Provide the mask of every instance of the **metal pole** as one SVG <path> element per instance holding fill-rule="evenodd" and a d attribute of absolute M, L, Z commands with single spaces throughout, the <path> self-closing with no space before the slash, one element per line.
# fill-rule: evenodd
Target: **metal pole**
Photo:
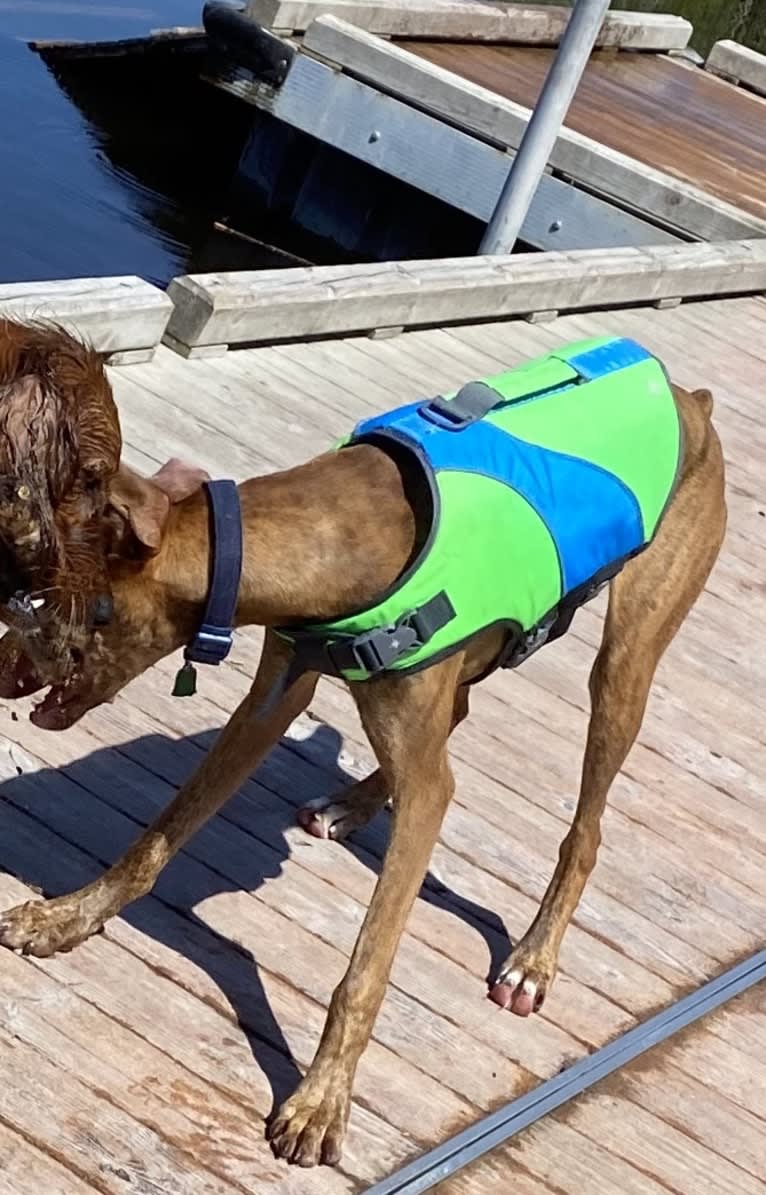
<path fill-rule="evenodd" d="M 573 0 L 572 12 L 531 117 L 523 136 L 493 215 L 482 240 L 479 252 L 486 254 L 509 254 L 518 237 L 545 168 L 609 7 L 611 0 Z"/>

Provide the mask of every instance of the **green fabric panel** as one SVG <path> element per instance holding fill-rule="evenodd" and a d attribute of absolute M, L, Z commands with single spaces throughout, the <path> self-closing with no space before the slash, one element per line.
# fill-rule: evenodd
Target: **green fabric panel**
<path fill-rule="evenodd" d="M 442 470 L 438 475 L 442 509 L 439 527 L 427 555 L 411 577 L 389 599 L 355 617 L 344 618 L 332 623 L 332 632 L 358 634 L 372 627 L 396 622 L 404 611 L 417 608 L 446 588 L 458 615 L 422 648 L 393 665 L 394 669 L 409 668 L 430 658 L 483 627 L 514 616 L 525 629 L 534 625 L 561 599 L 561 579 L 557 551 L 545 523 L 524 499 L 502 483 L 483 476 Z M 487 526 L 513 525 L 514 533 L 497 552 L 487 553 Z M 467 534 L 458 538 L 450 529 L 462 526 Z M 348 672 L 347 678 L 364 680 L 367 674 Z"/>
<path fill-rule="evenodd" d="M 488 386 L 495 390 L 502 400 L 525 399 L 531 395 L 576 381 L 578 374 L 570 364 L 553 353 L 550 353 L 497 374 L 481 379 Z M 574 356 L 610 342 L 615 337 L 603 336 L 573 343 L 567 346 L 567 355 Z M 453 391 L 442 396 L 448 400 L 454 398 L 459 391 Z"/>
<path fill-rule="evenodd" d="M 567 391 L 542 396 L 535 400 L 491 412 L 487 419 L 529 443 L 590 461 L 617 476 L 635 495 L 642 513 L 645 540 L 651 539 L 667 501 L 676 474 L 680 444 L 680 428 L 677 410 L 662 367 L 654 360 L 647 361 Z"/>
<path fill-rule="evenodd" d="M 480 380 L 498 393 L 498 401 L 522 398 L 575 381 L 578 375 L 572 366 L 551 356 L 546 357 Z M 453 399 L 459 391 L 453 391 L 443 396 L 447 400 Z"/>

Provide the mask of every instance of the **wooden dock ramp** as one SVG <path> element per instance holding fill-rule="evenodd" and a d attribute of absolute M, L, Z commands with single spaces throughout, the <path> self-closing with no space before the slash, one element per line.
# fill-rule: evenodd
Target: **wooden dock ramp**
<path fill-rule="evenodd" d="M 210 79 L 281 123 L 261 135 L 257 124 L 242 163 L 243 175 L 264 174 L 261 191 L 293 206 L 295 219 L 317 222 L 316 209 L 328 209 L 321 226 L 332 226 L 332 206 L 351 209 L 353 187 L 384 176 L 411 190 L 398 192 L 401 224 L 408 223 L 406 194 L 416 192 L 481 225 L 490 219 L 567 18 L 568 9 L 450 0 L 387 4 L 326 0 L 251 0 L 247 10 L 254 29 L 288 47 L 290 63 L 279 84 L 239 65 L 219 66 Z M 763 63 L 718 49 L 706 72 L 686 49 L 691 26 L 669 15 L 610 12 L 521 232 L 523 243 L 540 251 L 650 245 L 690 240 L 719 240 L 766 235 L 763 163 L 766 158 L 764 100 L 745 87 L 737 87 L 712 74 L 717 60 L 748 80 L 766 78 Z M 277 128 L 286 128 L 324 148 L 313 165 L 308 158 L 298 196 L 291 198 L 280 179 Z"/>

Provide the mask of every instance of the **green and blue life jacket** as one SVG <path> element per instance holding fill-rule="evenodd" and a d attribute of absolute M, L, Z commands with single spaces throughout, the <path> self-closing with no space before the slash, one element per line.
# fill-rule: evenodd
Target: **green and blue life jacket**
<path fill-rule="evenodd" d="M 388 590 L 366 608 L 323 623 L 280 629 L 306 667 L 359 682 L 386 672 L 414 671 L 453 653 L 479 632 L 499 625 L 507 630 L 504 650 L 494 665 L 514 667 L 540 646 L 566 630 L 575 611 L 651 541 L 675 487 L 681 455 L 681 424 L 666 372 L 657 358 L 631 339 L 604 337 L 575 343 L 506 372 L 467 385 L 454 394 L 414 403 L 362 421 L 338 449 L 368 442 L 401 458 L 403 453 L 422 472 L 430 492 L 430 526 L 415 560 Z"/>

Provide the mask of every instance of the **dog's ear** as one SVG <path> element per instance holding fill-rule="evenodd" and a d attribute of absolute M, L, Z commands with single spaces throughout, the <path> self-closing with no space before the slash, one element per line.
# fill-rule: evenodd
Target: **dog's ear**
<path fill-rule="evenodd" d="M 172 504 L 179 503 L 199 490 L 204 483 L 210 480 L 210 476 L 204 469 L 176 458 L 171 458 L 153 475 L 152 480 L 167 496 Z"/>
<path fill-rule="evenodd" d="M 145 478 L 122 463 L 117 473 L 110 483 L 109 500 L 111 506 L 130 528 L 142 549 L 148 554 L 155 555 L 159 551 L 172 501 L 165 490 L 152 479 Z"/>

